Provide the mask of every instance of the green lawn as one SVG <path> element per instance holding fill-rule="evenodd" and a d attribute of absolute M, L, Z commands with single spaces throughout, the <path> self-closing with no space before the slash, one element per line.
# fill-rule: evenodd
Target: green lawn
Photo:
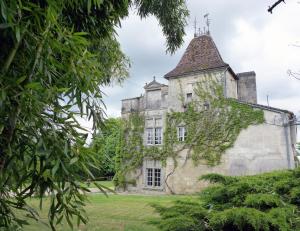
<path fill-rule="evenodd" d="M 112 190 L 114 190 L 114 185 L 112 181 L 96 181 L 96 183 L 109 188 Z M 89 182 L 91 183 L 85 182 L 84 185 L 91 188 L 97 188 L 97 187 L 94 182 Z"/>
<path fill-rule="evenodd" d="M 80 225 L 79 227 L 75 227 L 74 230 L 103 231 L 119 231 L 123 230 L 130 231 L 156 231 L 159 229 L 147 223 L 152 219 L 158 217 L 154 210 L 150 205 L 152 203 L 158 203 L 162 205 L 171 205 L 172 201 L 183 199 L 188 199 L 194 200 L 196 196 L 146 196 L 124 195 L 109 195 L 108 198 L 101 194 L 94 194 L 89 196 L 90 201 L 87 205 L 86 208 L 89 218 L 89 223 L 86 225 Z M 44 225 L 33 221 L 32 221 L 30 226 L 25 227 L 25 231 L 30 231 L 51 230 Z M 58 230 L 71 230 L 65 221 L 64 224 L 58 227 Z M 37 207 L 39 201 L 35 199 L 31 199 L 30 203 Z M 42 210 L 41 215 L 46 222 L 47 212 Z"/>

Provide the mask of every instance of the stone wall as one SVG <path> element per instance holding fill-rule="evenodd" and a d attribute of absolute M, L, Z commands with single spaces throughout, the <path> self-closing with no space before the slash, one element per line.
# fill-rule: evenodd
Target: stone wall
<path fill-rule="evenodd" d="M 238 99 L 237 82 L 237 81 L 229 71 L 227 71 L 225 72 L 226 78 L 226 82 L 225 80 L 224 84 L 226 88 L 226 92 L 225 97 L 230 98 Z"/>
<path fill-rule="evenodd" d="M 195 88 L 197 83 L 205 78 L 211 78 L 218 81 L 220 84 L 224 85 L 225 68 L 220 70 L 216 70 L 208 72 L 204 72 L 196 73 L 192 75 L 176 78 L 169 79 L 168 109 L 176 111 L 183 112 L 184 109 L 182 104 L 180 95 L 182 94 L 184 101 L 187 101 L 187 94 L 192 93 L 193 97 L 193 101 L 198 99 L 195 97 L 194 88 Z M 226 90 L 229 92 L 236 92 L 236 87 L 235 90 L 230 89 Z M 228 85 L 229 88 L 233 87 L 234 85 L 233 83 L 232 85 Z M 230 78 L 229 74 L 226 78 Z"/>
<path fill-rule="evenodd" d="M 201 181 L 198 180 L 201 175 L 209 173 L 216 173 L 228 175 L 234 175 L 238 176 L 245 175 L 252 175 L 275 170 L 292 168 L 295 166 L 292 148 L 293 143 L 288 143 L 286 142 L 292 140 L 289 133 L 294 134 L 293 127 L 288 126 L 286 127 L 283 126 L 287 119 L 287 114 L 265 110 L 264 113 L 266 123 L 259 125 L 253 125 L 242 131 L 235 142 L 234 147 L 226 151 L 223 155 L 219 165 L 212 167 L 207 166 L 204 162 L 196 166 L 194 164 L 191 159 L 186 159 L 187 151 L 182 151 L 178 158 L 178 165 L 174 172 L 174 161 L 170 157 L 167 162 L 166 170 L 166 174 L 175 172 L 169 176 L 168 183 L 169 187 L 166 187 L 166 193 L 184 194 L 197 192 L 207 186 L 207 182 Z M 284 132 L 287 128 L 288 133 Z"/>
<path fill-rule="evenodd" d="M 135 112 L 139 111 L 143 111 L 144 109 L 144 97 L 142 96 L 140 97 L 138 97 L 127 99 L 122 100 L 122 110 L 121 108 L 122 114 L 123 114 Z"/>
<path fill-rule="evenodd" d="M 126 190 L 132 193 L 155 194 L 189 194 L 198 192 L 209 184 L 204 181 L 199 181 L 199 177 L 204 174 L 215 173 L 240 176 L 245 175 L 252 175 L 275 170 L 293 168 L 295 165 L 292 147 L 294 144 L 295 137 L 290 137 L 295 135 L 295 126 L 284 126 L 289 119 L 286 113 L 275 112 L 268 110 L 264 110 L 264 115 L 266 122 L 263 124 L 250 126 L 240 133 L 233 147 L 227 150 L 223 155 L 219 165 L 212 167 L 207 166 L 204 161 L 196 166 L 191 159 L 187 158 L 187 150 L 183 150 L 179 155 L 177 159 L 177 168 L 172 158 L 168 158 L 166 166 L 162 168 L 164 180 L 162 187 L 158 190 L 145 188 L 144 168 L 142 166 L 131 173 L 130 179 L 135 178 L 137 183 L 135 186 L 129 186 Z M 148 110 L 147 115 L 151 117 L 154 116 L 164 116 L 164 111 L 156 112 Z"/>

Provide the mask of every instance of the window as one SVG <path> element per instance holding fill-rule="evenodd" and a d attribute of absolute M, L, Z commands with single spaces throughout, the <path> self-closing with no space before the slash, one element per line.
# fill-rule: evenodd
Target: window
<path fill-rule="evenodd" d="M 186 98 L 186 102 L 188 103 L 192 101 L 192 93 L 187 93 Z"/>
<path fill-rule="evenodd" d="M 148 145 L 152 145 L 153 143 L 153 129 L 152 128 L 148 128 L 146 129 L 147 135 L 147 143 Z"/>
<path fill-rule="evenodd" d="M 181 127 L 178 127 L 177 133 L 178 137 L 178 141 L 184 141 L 186 138 L 187 134 L 186 130 L 184 126 L 179 126 Z"/>
<path fill-rule="evenodd" d="M 161 127 L 162 125 L 162 119 L 160 118 L 155 118 L 155 127 Z"/>
<path fill-rule="evenodd" d="M 149 145 L 161 145 L 162 143 L 162 119 L 160 118 L 157 118 L 153 119 L 147 119 L 146 122 L 146 127 L 147 125 L 146 132 L 146 144 Z"/>
<path fill-rule="evenodd" d="M 146 185 L 150 187 L 160 187 L 161 185 L 161 169 L 159 168 L 147 168 L 146 170 L 147 176 L 146 181 Z"/>
<path fill-rule="evenodd" d="M 158 187 L 161 186 L 161 169 L 154 169 L 154 186 Z"/>
<path fill-rule="evenodd" d="M 205 102 L 203 106 L 204 106 L 204 110 L 209 110 L 210 106 L 211 105 L 207 102 Z"/>
<path fill-rule="evenodd" d="M 151 168 L 147 168 L 147 186 L 152 186 L 153 184 L 153 169 Z"/>
<path fill-rule="evenodd" d="M 160 128 L 155 128 L 155 142 L 153 143 L 158 144 L 162 144 L 162 129 Z"/>
<path fill-rule="evenodd" d="M 144 187 L 147 189 L 153 190 L 154 189 L 161 190 L 163 186 L 163 174 L 162 163 L 160 162 L 162 161 L 145 158 L 143 161 L 143 171 L 144 183 Z"/>

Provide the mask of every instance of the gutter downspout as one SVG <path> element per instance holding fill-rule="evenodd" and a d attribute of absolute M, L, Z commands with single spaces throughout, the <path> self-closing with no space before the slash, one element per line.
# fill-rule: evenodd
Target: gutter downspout
<path fill-rule="evenodd" d="M 292 169 L 291 162 L 290 154 L 290 150 L 289 146 L 290 146 L 288 134 L 288 130 L 289 122 L 286 123 L 285 121 L 285 117 L 284 115 L 286 114 L 282 113 L 281 114 L 281 115 L 283 123 L 284 132 L 286 144 L 286 150 L 288 165 L 288 169 Z"/>

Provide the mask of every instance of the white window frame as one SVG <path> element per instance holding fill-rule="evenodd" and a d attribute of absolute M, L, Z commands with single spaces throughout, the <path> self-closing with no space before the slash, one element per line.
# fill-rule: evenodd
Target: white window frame
<path fill-rule="evenodd" d="M 162 186 L 162 170 L 161 168 L 157 168 L 153 167 L 154 168 L 146 168 L 146 181 L 145 183 L 146 187 L 151 188 L 161 188 Z"/>
<path fill-rule="evenodd" d="M 162 185 L 162 180 L 161 182 L 162 178 L 162 172 L 161 168 L 154 168 L 154 180 L 153 184 L 154 182 L 154 187 L 161 187 Z"/>
<path fill-rule="evenodd" d="M 181 126 L 177 127 L 177 137 L 178 141 L 182 142 L 186 140 L 187 134 L 185 126 Z"/>
<path fill-rule="evenodd" d="M 155 132 L 154 137 L 154 144 L 157 145 L 161 145 L 162 143 L 162 129 L 161 127 L 157 127 L 155 128 L 154 129 L 154 134 Z"/>
<path fill-rule="evenodd" d="M 155 190 L 160 191 L 164 190 L 164 169 L 162 166 L 162 165 L 161 161 L 152 159 L 150 158 L 144 158 L 143 161 L 143 189 L 148 190 Z"/>
<path fill-rule="evenodd" d="M 147 128 L 146 131 L 147 145 L 153 145 L 153 128 Z"/>
<path fill-rule="evenodd" d="M 151 168 L 146 168 L 146 186 L 148 187 L 152 187 L 153 183 L 153 170 L 155 169 Z"/>
<path fill-rule="evenodd" d="M 193 93 L 187 93 L 186 96 L 186 102 L 188 103 L 192 102 L 193 97 Z"/>
<path fill-rule="evenodd" d="M 153 123 L 152 127 L 146 127 L 146 138 L 145 136 L 146 141 L 146 145 L 162 145 L 163 137 L 163 130 L 162 126 L 156 126 L 156 120 L 160 119 L 162 118 L 153 118 Z"/>

